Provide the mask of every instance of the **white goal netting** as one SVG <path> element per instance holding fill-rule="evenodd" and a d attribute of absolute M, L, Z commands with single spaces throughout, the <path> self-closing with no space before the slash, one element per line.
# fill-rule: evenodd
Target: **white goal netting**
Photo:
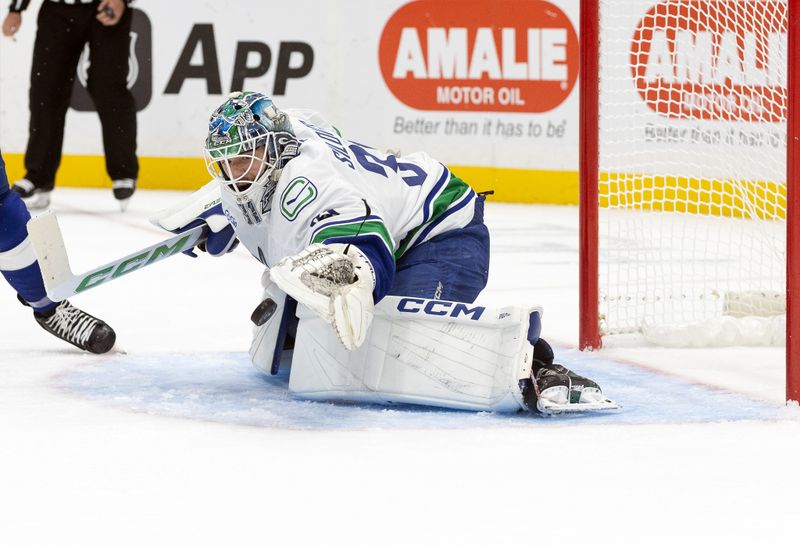
<path fill-rule="evenodd" d="M 600 100 L 599 104 L 600 234 L 600 317 L 602 334 L 642 333 L 658 343 L 669 345 L 702 345 L 756 343 L 778 344 L 784 342 L 785 282 L 787 19 L 786 0 L 654 1 L 643 0 L 602 0 L 600 4 Z"/>

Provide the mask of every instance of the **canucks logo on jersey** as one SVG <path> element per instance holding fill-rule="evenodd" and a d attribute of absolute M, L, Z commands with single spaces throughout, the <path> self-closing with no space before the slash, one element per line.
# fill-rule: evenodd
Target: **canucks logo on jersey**
<path fill-rule="evenodd" d="M 282 194 L 281 197 L 280 209 L 281 213 L 287 220 L 292 221 L 296 219 L 301 211 L 312 202 L 314 201 L 318 194 L 316 186 L 308 179 L 304 177 L 298 177 L 292 180 Z"/>

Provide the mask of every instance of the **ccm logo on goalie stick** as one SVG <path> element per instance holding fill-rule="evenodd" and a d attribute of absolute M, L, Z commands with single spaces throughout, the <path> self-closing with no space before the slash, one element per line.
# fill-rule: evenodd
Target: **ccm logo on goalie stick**
<path fill-rule="evenodd" d="M 117 264 L 94 271 L 83 277 L 81 281 L 76 288 L 74 292 L 78 293 L 100 285 L 143 267 L 179 253 L 191 247 L 186 243 L 190 240 L 190 235 L 185 235 L 171 246 L 164 244 L 153 249 L 131 257 Z"/>
<path fill-rule="evenodd" d="M 479 320 L 485 310 L 485 307 L 477 306 L 470 308 L 465 304 L 456 302 L 434 300 L 430 300 L 419 298 L 404 298 L 397 304 L 397 310 L 406 313 L 422 313 L 434 316 L 450 316 L 456 318 L 462 315 L 467 316 L 472 320 Z"/>

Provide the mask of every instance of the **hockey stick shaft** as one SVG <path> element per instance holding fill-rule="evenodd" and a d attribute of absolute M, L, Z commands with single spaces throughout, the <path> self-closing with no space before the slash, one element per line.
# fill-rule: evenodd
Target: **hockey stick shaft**
<path fill-rule="evenodd" d="M 193 228 L 175 236 L 103 265 L 77 275 L 72 272 L 63 238 L 56 216 L 52 211 L 48 211 L 29 221 L 27 226 L 31 243 L 40 266 L 48 297 L 54 301 L 61 301 L 74 295 L 96 287 L 190 249 L 205 240 L 208 228 L 204 225 Z"/>

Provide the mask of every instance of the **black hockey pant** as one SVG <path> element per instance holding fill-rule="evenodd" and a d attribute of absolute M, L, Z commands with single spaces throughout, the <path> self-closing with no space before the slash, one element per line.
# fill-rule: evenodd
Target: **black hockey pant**
<path fill-rule="evenodd" d="M 29 100 L 30 118 L 29 139 L 25 157 L 26 177 L 38 188 L 51 191 L 61 158 L 65 120 L 79 59 L 85 45 L 89 43 L 91 64 L 88 73 L 87 86 L 101 122 L 107 172 L 112 179 L 138 178 L 138 161 L 136 155 L 136 111 L 133 97 L 127 87 L 131 11 L 127 8 L 117 26 L 106 27 L 95 19 L 97 4 L 64 4 L 45 1 L 40 8 L 32 64 Z"/>

